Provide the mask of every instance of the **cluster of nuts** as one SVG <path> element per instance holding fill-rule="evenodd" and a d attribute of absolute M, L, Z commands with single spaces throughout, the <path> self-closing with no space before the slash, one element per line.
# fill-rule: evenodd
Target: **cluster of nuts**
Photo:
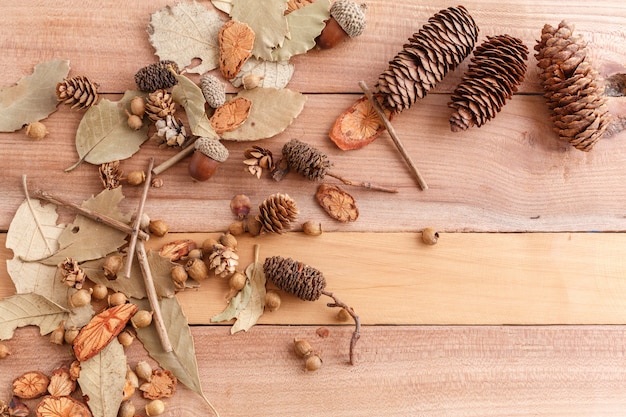
<path fill-rule="evenodd" d="M 146 107 L 144 98 L 140 96 L 136 96 L 131 100 L 130 105 L 130 112 L 125 109 L 125 112 L 128 118 L 127 123 L 130 128 L 134 130 L 140 130 L 143 126 L 143 117 L 146 111 Z"/>
<path fill-rule="evenodd" d="M 313 349 L 309 342 L 303 339 L 294 339 L 294 351 L 297 356 L 304 359 L 305 363 L 305 371 L 315 371 L 319 369 L 322 365 L 322 361 L 319 355 L 313 351 Z"/>

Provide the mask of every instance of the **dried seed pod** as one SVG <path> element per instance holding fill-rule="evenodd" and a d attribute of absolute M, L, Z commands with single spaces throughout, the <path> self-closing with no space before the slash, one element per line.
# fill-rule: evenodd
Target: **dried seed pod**
<path fill-rule="evenodd" d="M 162 237 L 166 235 L 169 231 L 169 226 L 162 220 L 151 220 L 149 224 L 149 231 L 153 234 L 158 237 Z"/>
<path fill-rule="evenodd" d="M 264 306 L 271 312 L 273 312 L 279 309 L 281 305 L 281 298 L 277 291 L 272 290 L 270 290 L 266 292 L 264 300 Z"/>
<path fill-rule="evenodd" d="M 35 411 L 37 417 L 77 416 L 83 417 L 92 415 L 88 407 L 84 403 L 69 396 L 62 396 L 58 397 L 52 396 L 45 396 L 37 405 Z"/>
<path fill-rule="evenodd" d="M 343 308 L 339 310 L 336 316 L 336 317 L 338 321 L 343 322 L 350 320 L 351 316 L 350 315 L 346 309 Z"/>
<path fill-rule="evenodd" d="M 51 374 L 50 378 L 50 382 L 47 389 L 50 394 L 54 397 L 68 396 L 72 394 L 76 387 L 76 381 L 71 379 L 71 376 L 68 368 L 64 367 L 61 367 L 54 370 Z"/>
<path fill-rule="evenodd" d="M 147 399 L 156 399 L 172 397 L 176 391 L 177 379 L 169 370 L 155 369 L 152 373 L 151 380 L 140 385 L 139 390 L 142 391 L 142 396 Z"/>
<path fill-rule="evenodd" d="M 85 306 L 91 302 L 91 297 L 92 289 L 84 289 L 84 288 L 77 291 L 70 296 L 69 303 L 71 307 L 76 308 Z"/>
<path fill-rule="evenodd" d="M 320 222 L 317 222 L 309 220 L 302 224 L 302 228 L 303 232 L 307 235 L 314 236 L 318 236 L 322 234 L 322 226 Z"/>
<path fill-rule="evenodd" d="M 136 409 L 134 405 L 130 400 L 126 400 L 121 403 L 118 413 L 118 417 L 134 417 L 135 415 Z"/>
<path fill-rule="evenodd" d="M 229 286 L 231 290 L 236 291 L 240 291 L 245 286 L 247 279 L 246 275 L 240 272 L 237 271 L 230 277 L 229 282 Z"/>
<path fill-rule="evenodd" d="M 104 300 L 108 295 L 108 289 L 105 285 L 99 284 L 97 284 L 92 287 L 92 298 L 96 300 Z"/>
<path fill-rule="evenodd" d="M 151 311 L 143 310 L 138 310 L 133 316 L 130 321 L 132 325 L 135 329 L 148 327 L 152 322 L 153 314 Z"/>
<path fill-rule="evenodd" d="M 322 361 L 318 354 L 313 354 L 306 358 L 305 365 L 306 372 L 307 371 L 312 372 L 318 370 L 322 365 Z"/>
<path fill-rule="evenodd" d="M 138 171 L 133 171 L 128 174 L 127 179 L 127 183 L 132 186 L 136 186 L 141 184 L 145 181 L 146 177 L 145 171 L 141 170 L 136 170 Z"/>
<path fill-rule="evenodd" d="M 141 378 L 147 381 L 150 381 L 152 377 L 153 368 L 152 367 L 147 361 L 142 361 L 138 362 L 135 368 L 135 372 L 139 378 Z"/>
<path fill-rule="evenodd" d="M 131 113 L 142 118 L 145 113 L 146 109 L 146 103 L 144 97 L 140 96 L 136 96 L 131 100 L 130 105 L 130 109 Z"/>
<path fill-rule="evenodd" d="M 94 83 L 85 76 L 76 76 L 71 78 L 66 78 L 56 86 L 56 93 L 57 99 L 65 104 L 71 105 L 71 108 L 83 109 L 91 106 L 97 103 L 98 99 L 98 84 Z"/>
<path fill-rule="evenodd" d="M 153 92 L 160 89 L 167 89 L 177 84 L 177 80 L 173 73 L 179 73 L 178 65 L 173 61 L 167 60 L 163 60 L 156 63 L 154 63 L 140 69 L 134 76 L 135 82 L 139 90 L 146 92 Z"/>
<path fill-rule="evenodd" d="M 60 271 L 62 278 L 62 282 L 69 287 L 79 289 L 81 289 L 83 285 L 86 278 L 86 275 L 82 268 L 79 266 L 78 261 L 71 258 L 65 258 L 65 260 L 57 265 Z"/>
<path fill-rule="evenodd" d="M 127 303 L 128 299 L 124 293 L 120 292 L 116 292 L 108 296 L 108 302 L 109 306 L 113 307 L 116 306 L 120 306 Z"/>
<path fill-rule="evenodd" d="M 218 36 L 219 54 L 220 56 L 219 63 L 220 70 L 225 79 L 232 80 L 239 72 L 242 66 L 251 56 L 255 38 L 255 32 L 245 23 L 234 20 L 230 20 L 223 24 L 219 31 Z"/>
<path fill-rule="evenodd" d="M 303 339 L 294 339 L 294 351 L 297 356 L 301 358 L 305 358 L 309 356 L 313 353 L 313 350 L 309 342 Z"/>
<path fill-rule="evenodd" d="M 197 281 L 202 281 L 209 277 L 209 269 L 205 262 L 201 259 L 195 258 L 189 260 L 185 266 L 185 269 L 188 275 L 193 279 Z"/>
<path fill-rule="evenodd" d="M 239 257 L 232 248 L 227 247 L 219 243 L 214 245 L 214 249 L 209 256 L 209 268 L 214 270 L 215 275 L 223 277 L 226 277 L 234 273 L 237 265 Z"/>
<path fill-rule="evenodd" d="M 258 178 L 260 178 L 264 168 L 270 172 L 272 172 L 275 168 L 272 154 L 270 150 L 257 146 L 253 146 L 253 147 L 245 150 L 244 153 L 245 160 L 243 162 L 250 173 Z"/>
<path fill-rule="evenodd" d="M 176 118 L 173 115 L 169 114 L 155 122 L 156 132 L 151 138 L 155 140 L 160 147 L 166 146 L 169 147 L 185 147 L 190 138 L 186 133 L 186 129 L 181 120 Z"/>
<path fill-rule="evenodd" d="M 65 327 L 64 329 L 65 322 L 63 321 L 56 329 L 51 332 L 49 338 L 50 342 L 54 344 L 61 345 L 64 343 Z"/>
<path fill-rule="evenodd" d="M 282 149 L 282 154 L 288 164 L 289 169 L 297 172 L 310 180 L 317 181 L 321 180 L 325 177 L 332 165 L 326 154 L 305 143 L 296 139 L 292 139 L 284 145 Z"/>
<path fill-rule="evenodd" d="M 210 118 L 211 125 L 217 134 L 220 134 L 234 130 L 243 124 L 247 119 L 250 113 L 252 105 L 252 101 L 242 96 L 238 96 L 228 101 L 215 110 L 214 114 Z"/>
<path fill-rule="evenodd" d="M 80 329 L 75 326 L 69 327 L 71 328 L 66 329 L 64 335 L 64 342 L 71 345 L 78 334 L 80 330 Z"/>
<path fill-rule="evenodd" d="M 237 239 L 233 235 L 229 233 L 224 233 L 226 234 L 222 234 L 219 238 L 219 243 L 226 247 L 233 248 L 231 249 L 237 250 L 238 244 Z"/>
<path fill-rule="evenodd" d="M 123 171 L 119 168 L 120 162 L 118 161 L 111 161 L 113 162 L 104 163 L 100 165 L 99 169 L 100 179 L 102 184 L 105 189 L 114 189 L 120 186 L 120 182 L 123 175 Z"/>
<path fill-rule="evenodd" d="M 432 245 L 436 244 L 438 240 L 439 236 L 439 234 L 435 229 L 431 227 L 426 227 L 422 232 L 422 240 L 425 244 Z"/>
<path fill-rule="evenodd" d="M 113 280 L 117 279 L 117 274 L 122 268 L 124 264 L 124 260 L 122 256 L 118 255 L 109 255 L 105 260 L 102 267 L 103 272 L 105 277 L 109 280 Z"/>
<path fill-rule="evenodd" d="M 177 261 L 183 258 L 189 254 L 189 252 L 196 248 L 197 244 L 193 240 L 187 239 L 182 239 L 167 243 L 160 249 L 159 254 L 169 259 L 173 262 Z"/>
<path fill-rule="evenodd" d="M 242 84 L 244 89 L 246 90 L 250 90 L 255 88 L 259 86 L 264 77 L 253 73 L 248 73 L 242 77 Z"/>
<path fill-rule="evenodd" d="M 246 218 L 250 212 L 251 207 L 251 203 L 250 198 L 243 194 L 239 194 L 234 196 L 231 200 L 230 204 L 230 208 L 233 214 L 239 218 L 240 220 Z"/>
<path fill-rule="evenodd" d="M 317 201 L 330 217 L 341 222 L 352 222 L 357 220 L 359 215 L 359 210 L 353 197 L 349 194 L 336 186 L 328 184 L 320 184 L 315 195 Z"/>
<path fill-rule="evenodd" d="M 177 289 L 181 289 L 185 288 L 185 284 L 188 278 L 188 274 L 185 269 L 184 265 L 177 265 L 172 268 L 171 272 L 171 276 L 174 283 Z"/>
<path fill-rule="evenodd" d="M 295 201 L 289 195 L 277 193 L 270 196 L 259 205 L 259 214 L 256 218 L 262 225 L 261 231 L 265 232 L 269 232 L 282 234 L 291 229 L 291 223 L 297 219 L 298 209 Z"/>
<path fill-rule="evenodd" d="M 221 82 L 218 78 L 210 74 L 205 74 L 207 75 L 202 76 L 200 80 L 201 89 L 207 103 L 211 107 L 215 109 L 221 107 L 226 101 L 226 88 L 225 84 Z"/>
<path fill-rule="evenodd" d="M 30 399 L 42 396 L 47 390 L 50 380 L 46 375 L 38 371 L 31 371 L 23 374 L 13 381 L 13 394 L 19 398 L 24 399 Z"/>
<path fill-rule="evenodd" d="M 246 220 L 245 224 L 245 228 L 250 235 L 254 237 L 259 236 L 263 228 L 263 224 L 255 217 L 248 217 Z"/>
<path fill-rule="evenodd" d="M 176 111 L 176 104 L 173 100 L 172 95 L 163 89 L 158 89 L 148 95 L 146 102 L 146 113 L 150 120 L 156 122 L 169 116 L 173 116 Z"/>
<path fill-rule="evenodd" d="M 124 347 L 129 347 L 134 341 L 135 337 L 130 331 L 126 330 L 123 330 L 117 337 L 118 340 L 120 344 Z"/>
<path fill-rule="evenodd" d="M 142 118 L 125 110 L 125 112 L 127 116 L 127 124 L 130 129 L 135 130 L 140 130 L 143 126 L 143 122 Z"/>
<path fill-rule="evenodd" d="M 236 221 L 232 223 L 231 223 L 228 228 L 228 233 L 232 234 L 234 236 L 239 236 L 245 233 L 246 229 L 244 221 Z"/>
<path fill-rule="evenodd" d="M 162 400 L 156 399 L 151 401 L 145 405 L 145 410 L 147 417 L 156 416 L 164 413 L 165 409 L 165 404 Z"/>
<path fill-rule="evenodd" d="M 36 140 L 40 140 L 44 138 L 49 132 L 48 132 L 46 127 L 43 123 L 39 122 L 34 122 L 27 125 L 25 130 L 26 135 L 32 139 Z"/>

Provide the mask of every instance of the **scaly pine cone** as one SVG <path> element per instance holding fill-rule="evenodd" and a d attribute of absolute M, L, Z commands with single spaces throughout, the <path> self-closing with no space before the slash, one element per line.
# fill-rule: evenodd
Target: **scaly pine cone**
<path fill-rule="evenodd" d="M 296 220 L 298 213 L 298 209 L 294 200 L 286 194 L 277 193 L 270 196 L 259 205 L 260 214 L 256 218 L 261 224 L 261 231 L 277 233 L 281 234 L 287 231 L 291 228 L 291 222 Z"/>
<path fill-rule="evenodd" d="M 478 29 L 472 17 L 462 5 L 442 10 L 430 18 L 427 24 L 411 37 L 409 41 L 390 63 L 388 68 L 379 77 L 377 85 L 379 92 L 385 95 L 384 105 L 394 112 L 400 112 L 410 107 L 419 98 L 423 98 L 435 85 L 441 81 L 448 71 L 455 69 L 471 52 L 477 39 Z"/>
<path fill-rule="evenodd" d="M 273 256 L 266 259 L 263 266 L 266 277 L 280 289 L 301 299 L 307 301 L 316 301 L 322 294 L 326 285 L 326 281 L 322 273 L 318 270 L 314 268 L 295 261 L 290 258 L 283 258 L 279 256 Z"/>
<path fill-rule="evenodd" d="M 247 158 L 243 161 L 250 173 L 258 178 L 261 176 L 263 169 L 265 169 L 272 173 L 275 167 L 271 150 L 269 150 L 256 145 L 244 151 L 244 157 Z"/>
<path fill-rule="evenodd" d="M 561 140 L 568 141 L 576 148 L 583 151 L 590 151 L 596 142 L 602 137 L 610 123 L 610 117 L 604 94 L 604 88 L 599 80 L 599 76 L 586 55 L 586 43 L 580 35 L 573 36 L 574 26 L 562 20 L 557 29 L 546 24 L 543 29 L 541 38 L 534 47 L 537 52 L 536 56 L 541 71 L 540 75 L 549 107 L 552 111 L 553 130 L 558 133 Z"/>
<path fill-rule="evenodd" d="M 58 101 L 61 101 L 65 104 L 71 105 L 71 108 L 76 108 L 83 109 L 91 106 L 97 103 L 98 99 L 98 84 L 91 82 L 87 77 L 81 76 L 77 76 L 70 78 L 66 78 L 56 86 L 56 94 Z"/>
<path fill-rule="evenodd" d="M 450 125 L 453 132 L 465 130 L 471 126 L 481 126 L 496 115 L 505 103 L 517 90 L 518 85 L 523 81 L 527 67 L 526 62 L 528 54 L 528 49 L 520 39 L 507 35 L 490 37 L 476 49 L 470 65 L 461 82 L 452 95 L 449 107 L 456 109 L 450 119 Z"/>
<path fill-rule="evenodd" d="M 177 80 L 172 71 L 179 73 L 178 65 L 173 61 L 163 60 L 141 68 L 135 75 L 135 81 L 139 90 L 146 92 L 153 92 L 160 89 L 167 89 L 177 84 Z"/>
<path fill-rule="evenodd" d="M 176 105 L 171 95 L 165 89 L 159 89 L 149 94 L 146 103 L 146 114 L 151 120 L 155 122 L 159 120 L 164 119 L 169 115 L 173 116 L 176 110 L 175 105 Z"/>
<path fill-rule="evenodd" d="M 219 243 L 213 245 L 213 249 L 209 257 L 209 269 L 213 269 L 215 274 L 222 277 L 226 277 L 234 273 L 238 264 L 239 256 L 235 253 L 235 249 L 223 245 Z"/>
<path fill-rule="evenodd" d="M 326 154 L 297 139 L 292 139 L 284 145 L 282 151 L 283 156 L 287 162 L 290 170 L 294 170 L 309 179 L 316 181 L 323 179 L 332 165 Z"/>

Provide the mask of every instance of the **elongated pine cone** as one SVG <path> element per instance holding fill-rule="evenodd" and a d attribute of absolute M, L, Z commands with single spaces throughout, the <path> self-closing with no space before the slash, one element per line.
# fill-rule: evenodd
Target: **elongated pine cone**
<path fill-rule="evenodd" d="M 475 49 L 472 61 L 461 82 L 452 95 L 449 106 L 455 110 L 450 119 L 450 127 L 453 132 L 464 130 L 472 126 L 481 126 L 496 115 L 500 111 L 506 100 L 511 98 L 524 78 L 527 68 L 526 62 L 528 55 L 528 49 L 520 39 L 507 35 L 502 35 L 493 37 L 487 37 L 487 40 Z"/>
<path fill-rule="evenodd" d="M 274 256 L 266 258 L 263 266 L 266 277 L 280 289 L 301 299 L 307 301 L 314 301 L 320 298 L 326 286 L 326 281 L 323 275 L 319 270 L 289 258 L 283 258 L 279 256 Z"/>
<path fill-rule="evenodd" d="M 146 102 L 146 114 L 151 120 L 155 122 L 159 120 L 164 119 L 169 115 L 173 115 L 176 111 L 176 104 L 173 100 L 172 96 L 164 89 L 158 89 L 148 95 Z"/>
<path fill-rule="evenodd" d="M 448 71 L 455 69 L 470 53 L 474 47 L 479 30 L 471 16 L 463 6 L 445 8 L 429 19 L 428 23 L 412 36 L 404 47 L 389 64 L 389 68 L 380 75 L 377 83 L 378 91 L 385 95 L 384 105 L 394 112 L 400 112 L 408 108 L 420 98 L 424 97 L 435 85 L 441 81 Z"/>
<path fill-rule="evenodd" d="M 160 89 L 167 89 L 177 84 L 177 80 L 172 71 L 178 74 L 179 70 L 178 65 L 173 61 L 163 60 L 141 68 L 135 75 L 135 81 L 139 90 L 146 92 L 153 92 Z"/>
<path fill-rule="evenodd" d="M 65 104 L 71 105 L 71 108 L 76 108 L 83 109 L 91 106 L 97 103 L 98 99 L 98 84 L 94 83 L 84 76 L 77 76 L 65 79 L 56 85 L 56 93 L 57 99 Z"/>
<path fill-rule="evenodd" d="M 577 149 L 584 151 L 590 151 L 596 142 L 602 137 L 610 123 L 610 116 L 604 94 L 604 88 L 586 53 L 587 44 L 580 35 L 573 36 L 574 26 L 562 21 L 557 28 L 545 24 L 541 38 L 535 45 L 537 64 L 541 71 L 540 76 L 549 108 L 552 112 L 553 129 L 561 139 L 570 143 Z"/>
<path fill-rule="evenodd" d="M 297 219 L 298 211 L 296 203 L 292 198 L 285 194 L 276 193 L 270 196 L 259 205 L 260 214 L 256 217 L 261 224 L 261 231 L 266 232 L 270 232 L 282 234 L 291 228 L 291 223 Z"/>
<path fill-rule="evenodd" d="M 316 181 L 323 179 L 332 165 L 326 154 L 318 150 L 306 143 L 302 142 L 297 139 L 292 139 L 283 146 L 282 153 L 288 164 L 290 170 L 294 170 L 309 179 Z"/>

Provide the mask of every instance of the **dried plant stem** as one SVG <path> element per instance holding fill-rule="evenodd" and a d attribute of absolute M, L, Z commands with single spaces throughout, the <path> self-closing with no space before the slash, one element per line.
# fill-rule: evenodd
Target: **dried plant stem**
<path fill-rule="evenodd" d="M 428 185 L 426 184 L 425 180 L 419 171 L 401 142 L 396 132 L 388 118 L 386 116 L 378 101 L 374 97 L 371 91 L 367 86 L 364 81 L 359 81 L 359 85 L 370 102 L 381 120 L 385 126 L 389 134 L 397 148 L 407 164 L 409 165 L 410 170 L 417 182 L 421 190 L 425 190 L 428 189 Z"/>
<path fill-rule="evenodd" d="M 53 254 L 53 250 L 47 240 L 45 235 L 41 224 L 34 210 L 30 197 L 28 190 L 27 182 L 27 178 L 26 174 L 22 174 L 22 181 L 23 189 L 27 203 L 27 204 L 32 215 L 38 230 L 45 244 L 49 254 Z"/>
<path fill-rule="evenodd" d="M 327 306 L 330 307 L 337 307 L 345 309 L 350 315 L 353 319 L 355 323 L 355 329 L 352 336 L 350 344 L 350 351 L 349 355 L 350 359 L 350 364 L 354 366 L 354 350 L 357 342 L 360 338 L 360 321 L 359 316 L 355 313 L 354 309 L 338 299 L 333 293 L 322 289 L 322 294 L 326 295 L 334 300 L 334 303 L 328 303 Z"/>
<path fill-rule="evenodd" d="M 155 167 L 152 171 L 153 175 L 158 175 L 162 173 L 189 155 L 192 154 L 195 149 L 195 141 L 189 145 L 167 160 Z"/>
<path fill-rule="evenodd" d="M 346 185 L 355 186 L 361 187 L 377 191 L 392 193 L 396 193 L 399 191 L 394 188 L 390 188 L 382 186 L 375 185 L 369 182 L 355 182 L 344 178 L 338 175 L 331 172 L 327 172 L 326 175 L 335 178 L 339 180 Z"/>
<path fill-rule="evenodd" d="M 31 195 L 31 197 L 41 199 L 60 206 L 66 207 L 76 213 L 80 214 L 93 220 L 111 227 L 125 233 L 129 234 L 133 233 L 133 228 L 127 224 L 108 216 L 91 210 L 78 205 L 65 199 L 42 190 L 36 190 Z M 149 240 L 149 235 L 143 231 L 139 231 L 138 238 L 142 240 Z"/>
<path fill-rule="evenodd" d="M 166 352 L 172 352 L 173 350 L 161 312 L 160 306 L 153 279 L 147 255 L 143 241 L 137 241 L 136 248 L 137 258 L 139 262 L 144 280 L 147 296 L 151 307 L 153 311 L 153 321 L 163 349 Z"/>

